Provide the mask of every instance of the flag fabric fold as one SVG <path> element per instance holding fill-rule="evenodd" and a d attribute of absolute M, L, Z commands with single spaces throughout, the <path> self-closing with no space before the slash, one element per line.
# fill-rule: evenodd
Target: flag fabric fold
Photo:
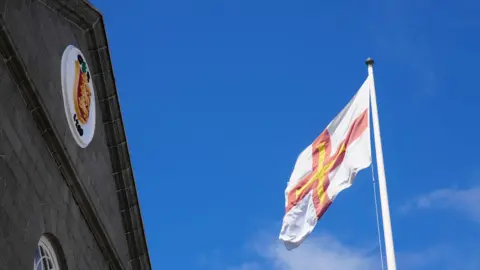
<path fill-rule="evenodd" d="M 358 171 L 371 166 L 371 151 L 369 117 L 369 111 L 370 99 L 369 78 L 367 78 L 350 102 L 328 125 L 318 138 L 301 153 L 298 157 L 285 192 L 286 211 L 279 238 L 283 241 L 288 250 L 298 247 L 312 232 L 317 222 L 323 215 L 337 195 L 343 190 L 351 186 Z"/>

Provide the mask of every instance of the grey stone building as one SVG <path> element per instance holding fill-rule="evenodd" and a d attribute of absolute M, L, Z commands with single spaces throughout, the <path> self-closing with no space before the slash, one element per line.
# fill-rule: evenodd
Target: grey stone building
<path fill-rule="evenodd" d="M 120 108 L 102 15 L 85 0 L 0 0 L 0 78 L 0 269 L 82 269 L 151 269 L 146 241 Z"/>

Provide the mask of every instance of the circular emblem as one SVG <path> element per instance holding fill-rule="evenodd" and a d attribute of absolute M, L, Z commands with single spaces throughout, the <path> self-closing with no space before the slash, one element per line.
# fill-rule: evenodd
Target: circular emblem
<path fill-rule="evenodd" d="M 78 145 L 83 148 L 87 147 L 93 138 L 95 129 L 95 122 L 96 118 L 95 111 L 95 97 L 91 74 L 86 59 L 78 48 L 70 45 L 65 50 L 62 56 L 61 71 L 62 88 L 65 111 L 69 127 Z"/>

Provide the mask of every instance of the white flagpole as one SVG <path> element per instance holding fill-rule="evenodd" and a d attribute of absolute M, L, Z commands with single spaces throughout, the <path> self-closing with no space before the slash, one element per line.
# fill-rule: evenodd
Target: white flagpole
<path fill-rule="evenodd" d="M 365 61 L 368 67 L 368 71 L 370 83 L 370 91 L 374 137 L 378 175 L 379 186 L 382 215 L 385 245 L 387 266 L 387 270 L 396 270 L 396 264 L 392 232 L 388 199 L 387 188 L 384 165 L 383 154 L 381 139 L 377 105 L 373 69 L 374 59 L 369 58 Z"/>

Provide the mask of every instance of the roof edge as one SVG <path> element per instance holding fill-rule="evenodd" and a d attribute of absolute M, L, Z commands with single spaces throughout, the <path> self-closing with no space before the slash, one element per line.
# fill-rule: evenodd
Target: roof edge
<path fill-rule="evenodd" d="M 87 0 L 70 1 L 66 0 L 39 0 L 76 25 L 84 31 L 86 35 L 88 48 L 92 64 L 96 65 L 100 71 L 93 76 L 101 76 L 103 80 L 95 80 L 95 87 L 101 110 L 107 144 L 109 149 L 113 175 L 115 182 L 126 240 L 128 245 L 130 260 L 129 262 L 131 269 L 151 269 L 151 265 L 141 211 L 130 157 L 130 153 L 126 138 L 126 133 L 123 122 L 112 64 L 111 57 L 106 30 L 102 13 Z"/>

